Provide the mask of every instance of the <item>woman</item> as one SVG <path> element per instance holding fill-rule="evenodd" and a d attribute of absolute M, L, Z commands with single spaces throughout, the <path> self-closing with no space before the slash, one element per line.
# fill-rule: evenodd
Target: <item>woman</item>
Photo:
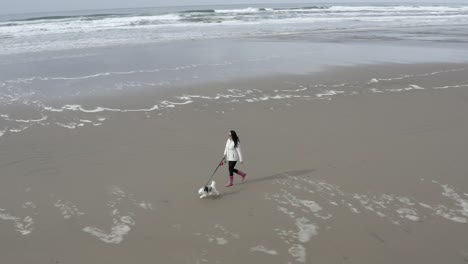
<path fill-rule="evenodd" d="M 240 161 L 241 165 L 243 162 L 243 160 L 241 151 L 239 138 L 234 130 L 229 131 L 229 137 L 226 143 L 224 154 L 224 161 L 222 161 L 220 165 L 223 165 L 223 163 L 228 162 L 229 168 L 229 180 L 225 187 L 229 187 L 233 186 L 233 174 L 235 173 L 241 176 L 243 182 L 247 174 L 235 168 L 237 161 Z"/>

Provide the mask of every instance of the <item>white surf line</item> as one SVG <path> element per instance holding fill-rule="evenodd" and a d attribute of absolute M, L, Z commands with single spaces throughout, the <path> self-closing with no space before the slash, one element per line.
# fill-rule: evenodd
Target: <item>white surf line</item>
<path fill-rule="evenodd" d="M 101 107 L 99 106 L 92 109 L 86 109 L 84 108 L 80 105 L 65 105 L 59 108 L 56 108 L 48 106 L 41 104 L 42 108 L 47 111 L 54 112 L 74 111 L 78 111 L 86 113 L 90 113 L 109 112 L 123 112 L 121 113 L 130 112 L 149 112 L 153 111 L 158 110 L 160 109 L 159 105 L 153 105 L 152 107 L 145 109 L 125 109 L 111 108 Z"/>
<path fill-rule="evenodd" d="M 424 74 L 406 75 L 400 75 L 399 77 L 387 78 L 373 78 L 366 83 L 369 84 L 376 83 L 382 81 L 386 81 L 399 80 L 408 78 L 413 77 L 420 77 L 433 75 L 450 72 L 462 71 L 467 70 L 464 68 L 458 68 L 454 69 L 441 71 L 438 71 Z"/>
<path fill-rule="evenodd" d="M 192 103 L 194 101 L 190 100 L 179 102 L 175 102 L 166 100 L 154 105 L 149 108 L 135 109 L 130 109 L 110 108 L 98 106 L 94 108 L 87 109 L 80 105 L 65 105 L 58 108 L 53 107 L 44 105 L 43 103 L 39 103 L 38 106 L 47 111 L 54 112 L 74 111 L 88 113 L 111 112 L 119 112 L 123 113 L 132 112 L 151 112 L 157 110 L 161 110 L 161 108 L 171 108 L 177 105 L 183 105 Z M 175 97 L 177 98 L 184 99 L 188 97 Z M 102 118 L 97 120 L 103 121 L 106 119 L 101 117 Z"/>
<path fill-rule="evenodd" d="M 75 129 L 81 127 L 83 127 L 88 124 L 94 126 L 94 127 L 102 125 L 102 123 L 86 122 L 78 123 L 76 122 L 63 123 L 61 122 L 56 122 L 52 124 L 54 124 L 60 127 L 61 127 L 69 129 Z M 51 125 L 49 124 L 42 124 L 45 125 Z M 81 122 L 81 120 L 79 121 Z"/>
<path fill-rule="evenodd" d="M 161 104 L 162 106 L 160 107 L 169 107 L 173 108 L 174 107 L 177 105 L 182 105 L 189 104 L 193 102 L 192 100 L 188 100 L 183 102 L 173 102 L 166 100 L 167 101 L 162 101 Z"/>
<path fill-rule="evenodd" d="M 23 131 L 29 128 L 28 126 L 25 126 L 21 128 L 9 129 L 8 131 L 12 133 L 18 133 Z"/>
<path fill-rule="evenodd" d="M 250 94 L 257 93 L 265 94 L 259 89 L 247 90 L 229 89 L 230 94 L 218 94 L 215 96 L 191 95 L 185 94 L 181 96 L 175 96 L 177 99 L 186 101 L 177 102 L 170 100 L 166 100 L 154 105 L 150 108 L 132 109 L 111 108 L 98 106 L 93 108 L 85 108 L 80 105 L 66 105 L 59 107 L 55 107 L 47 106 L 40 102 L 36 102 L 36 105 L 46 111 L 53 112 L 58 112 L 73 111 L 87 113 L 114 112 L 119 112 L 123 113 L 130 112 L 151 112 L 157 110 L 161 110 L 165 108 L 173 108 L 178 105 L 184 105 L 193 103 L 195 99 L 212 100 L 224 99 L 239 98 L 245 97 Z M 306 95 L 298 95 L 278 94 L 273 96 L 269 95 L 264 95 L 257 98 L 246 99 L 246 102 L 256 102 L 261 101 L 294 98 L 312 98 L 312 96 Z M 91 123 L 85 120 L 80 123 L 72 122 L 70 123 L 56 122 L 57 125 L 65 128 L 72 129 L 84 126 L 85 123 Z M 336 95 L 334 94 L 345 93 L 342 91 L 333 91 L 327 91 L 327 94 L 319 94 L 318 97 Z M 34 121 L 39 122 L 45 120 L 44 119 L 30 120 L 30 122 Z M 92 126 L 98 126 L 103 123 L 97 123 Z M 106 119 L 100 118 L 100 122 L 104 121 Z M 23 122 L 28 120 L 19 120 Z M 239 101 L 230 101 L 233 102 L 241 102 Z M 344 84 L 340 84 L 339 86 Z"/>
<path fill-rule="evenodd" d="M 380 90 L 376 88 L 370 88 L 369 91 L 373 93 L 395 92 L 399 92 L 415 90 L 425 90 L 426 88 L 413 84 L 412 84 L 408 86 L 410 87 L 402 88 L 398 88 L 384 89 Z M 437 90 L 440 89 L 459 88 L 464 87 L 468 87 L 468 84 L 461 84 L 457 85 L 451 85 L 428 88 L 431 89 Z"/>
<path fill-rule="evenodd" d="M 0 137 L 4 135 L 5 135 L 6 132 L 14 133 L 18 133 L 28 129 L 33 126 L 39 124 L 43 124 L 40 122 L 47 120 L 49 116 L 46 116 L 42 115 L 42 117 L 38 119 L 28 119 L 30 120 L 22 119 L 14 119 L 10 117 L 11 116 L 5 114 L 1 114 L 0 117 L 1 117 L 6 121 L 17 123 L 13 126 L 9 126 L 0 131 Z M 30 125 L 25 125 L 28 124 Z"/>
<path fill-rule="evenodd" d="M 26 83 L 30 84 L 31 82 L 36 80 L 40 81 L 61 80 L 80 80 L 118 75 L 128 75 L 142 73 L 151 73 L 167 71 L 176 71 L 180 70 L 196 68 L 201 67 L 224 66 L 245 62 L 241 60 L 234 60 L 232 61 L 225 61 L 221 63 L 203 64 L 193 64 L 180 66 L 172 68 L 163 68 L 144 70 L 122 71 L 118 71 L 98 73 L 89 75 L 85 75 L 72 77 L 43 77 L 39 76 L 26 78 L 19 78 L 12 80 L 8 80 L 4 82 L 8 83 Z M 245 60 L 249 62 L 268 60 L 276 57 L 274 56 L 269 56 L 262 58 Z"/>
<path fill-rule="evenodd" d="M 44 121 L 48 119 L 48 116 L 43 116 L 39 119 L 24 120 L 22 119 L 9 119 L 12 121 L 23 123 L 36 123 Z"/>
<path fill-rule="evenodd" d="M 227 90 L 233 94 L 218 94 L 214 96 L 192 95 L 186 94 L 176 97 L 177 98 L 183 100 L 198 99 L 211 100 L 228 99 L 235 98 L 229 102 L 234 103 L 236 102 L 241 102 L 235 99 L 240 98 L 245 98 L 250 94 L 257 93 L 262 94 L 258 97 L 253 97 L 244 99 L 244 101 L 251 103 L 253 102 L 266 101 L 271 99 L 276 100 L 280 99 L 297 98 L 310 98 L 313 96 L 305 95 L 296 95 L 282 94 L 270 95 L 258 89 L 241 91 L 237 90 L 230 89 L 232 90 Z"/>
<path fill-rule="evenodd" d="M 318 88 L 333 88 L 344 87 L 351 84 L 347 83 L 333 84 L 321 84 L 307 85 L 303 85 L 292 82 L 294 84 L 298 86 L 300 88 L 296 89 L 291 90 L 291 89 L 274 90 L 274 92 L 280 92 L 278 91 L 287 92 L 298 92 L 305 91 L 309 89 Z"/>
<path fill-rule="evenodd" d="M 423 90 L 426 89 L 422 87 L 414 84 L 409 85 L 409 88 L 406 89 Z"/>
<path fill-rule="evenodd" d="M 34 222 L 32 217 L 28 216 L 27 216 L 23 218 L 10 215 L 6 213 L 4 213 L 5 209 L 0 208 L 0 219 L 3 220 L 10 221 L 14 222 L 15 230 L 23 235 L 29 235 L 33 230 L 33 226 Z"/>
<path fill-rule="evenodd" d="M 74 128 L 78 127 L 79 124 L 72 122 L 73 123 L 64 124 L 66 123 L 55 122 L 55 124 L 61 127 L 69 129 L 76 129 Z"/>
<path fill-rule="evenodd" d="M 31 84 L 33 80 L 34 81 L 39 81 L 62 80 L 81 80 L 102 77 L 106 76 L 119 75 L 127 75 L 139 73 L 153 73 L 165 70 L 175 70 L 178 68 L 173 68 L 175 69 L 164 69 L 142 70 L 127 71 L 117 72 L 108 72 L 98 73 L 90 75 L 86 75 L 73 77 L 38 77 L 22 78 L 18 78 L 14 80 L 8 80 L 5 82 L 12 83 L 26 83 Z"/>
<path fill-rule="evenodd" d="M 249 93 L 250 94 L 254 92 L 252 90 L 248 90 L 244 91 L 230 89 L 230 90 L 227 91 L 232 93 L 230 94 L 219 94 L 219 93 L 215 96 L 192 95 L 185 94 L 181 96 L 179 96 L 175 97 L 181 100 L 190 100 L 194 98 L 196 99 L 215 100 L 223 99 L 240 98 L 246 97 Z"/>
<path fill-rule="evenodd" d="M 271 100 L 288 99 L 292 98 L 301 99 L 309 99 L 314 97 L 310 95 L 284 94 L 269 95 L 258 89 L 248 90 L 229 89 L 230 94 L 218 94 L 215 96 L 191 95 L 185 94 L 181 96 L 175 96 L 178 100 L 186 100 L 182 102 L 175 102 L 171 100 L 166 100 L 154 105 L 150 108 L 132 109 L 126 109 L 102 107 L 100 106 L 93 108 L 85 108 L 80 105 L 67 105 L 57 108 L 46 106 L 43 103 L 35 101 L 34 103 L 46 111 L 55 112 L 74 111 L 86 113 L 113 112 L 119 112 L 123 113 L 128 112 L 151 112 L 157 110 L 161 110 L 165 108 L 173 108 L 178 105 L 183 105 L 193 103 L 196 99 L 215 100 L 223 98 L 234 98 L 230 103 L 239 103 L 238 98 L 246 98 L 249 94 L 258 93 L 262 94 L 262 96 L 244 99 L 245 102 L 251 103 Z M 415 84 L 411 84 L 409 87 L 396 89 L 390 89 L 378 90 L 373 88 L 369 91 L 374 92 L 395 92 L 426 89 Z M 11 121 L 23 123 L 39 123 L 46 120 L 46 115 L 39 119 L 26 120 L 20 119 L 16 120 L 12 119 L 7 115 L 0 115 L 4 119 Z M 345 91 L 330 90 L 326 90 L 321 93 L 316 94 L 315 97 L 330 99 L 330 97 L 335 95 L 345 93 Z M 84 120 L 80 123 L 73 122 L 69 123 L 58 122 L 54 123 L 65 128 L 73 129 L 84 126 L 85 123 L 91 123 Z M 310 87 L 341 87 L 349 84 L 347 83 L 341 83 L 330 85 L 318 84 Z M 292 90 L 285 90 L 283 91 L 301 92 L 310 88 L 300 84 L 300 89 Z M 463 87 L 468 86 L 468 84 L 464 85 L 460 85 L 439 87 L 435 87 L 434 89 L 442 89 L 454 87 Z M 13 132 L 20 132 L 27 128 L 15 128 L 10 131 Z M 103 123 L 93 123 L 92 126 L 98 126 Z M 431 74 L 435 74 L 440 72 L 429 73 Z"/>
<path fill-rule="evenodd" d="M 321 92 L 323 93 L 316 94 L 316 97 L 322 98 L 320 97 L 326 97 L 335 95 L 345 93 L 344 91 L 328 90 L 324 91 Z"/>
<path fill-rule="evenodd" d="M 325 88 L 323 87 L 330 88 L 328 87 L 334 88 L 343 87 L 351 84 L 347 83 L 341 83 L 339 84 L 317 84 L 312 86 L 315 88 Z"/>
<path fill-rule="evenodd" d="M 277 94 L 279 95 L 269 96 L 270 95 L 263 96 L 258 98 L 256 97 L 245 99 L 246 102 L 250 103 L 263 101 L 274 100 L 286 99 L 293 98 L 311 98 L 311 96 L 305 95 L 295 95 Z"/>
<path fill-rule="evenodd" d="M 46 116 L 42 115 L 42 117 L 38 119 L 32 119 L 28 120 L 22 119 L 14 119 L 10 117 L 11 116 L 5 114 L 1 114 L 0 117 L 1 117 L 5 120 L 10 122 L 17 123 L 30 124 L 29 126 L 25 125 L 21 125 L 17 124 L 16 127 L 8 127 L 3 130 L 0 131 L 0 136 L 2 136 L 7 132 L 14 133 L 18 133 L 23 131 L 37 124 L 41 124 L 41 122 L 47 120 L 49 116 Z"/>
<path fill-rule="evenodd" d="M 1 116 L 4 120 L 8 121 L 12 121 L 14 120 L 10 118 L 9 115 L 5 114 L 0 114 L 0 118 Z"/>
<path fill-rule="evenodd" d="M 219 94 L 215 97 L 196 95 L 188 95 L 176 96 L 175 98 L 186 101 L 176 102 L 168 100 L 163 101 L 158 104 L 156 104 L 149 108 L 135 109 L 124 109 L 116 108 L 98 107 L 87 109 L 80 105 L 65 105 L 58 108 L 47 106 L 42 103 L 38 103 L 38 106 L 47 111 L 53 112 L 76 111 L 87 113 L 112 112 L 119 112 L 123 113 L 130 112 L 150 112 L 164 108 L 172 108 L 178 105 L 184 105 L 189 104 L 194 102 L 191 98 L 199 99 L 203 99 L 216 100 L 222 98 L 236 98 L 245 97 L 245 94 Z M 103 119 L 98 121 L 104 121 Z"/>
<path fill-rule="evenodd" d="M 384 91 L 395 92 L 409 91 L 414 90 L 425 90 L 425 88 L 419 86 L 414 84 L 410 84 L 412 85 L 409 85 L 409 87 L 401 88 L 395 88 L 387 89 L 383 89 Z"/>
<path fill-rule="evenodd" d="M 401 75 L 400 77 L 386 78 L 373 78 L 366 83 L 368 84 L 377 83 L 381 81 L 386 81 L 399 80 L 415 76 L 416 75 Z"/>
<path fill-rule="evenodd" d="M 157 83 L 139 82 L 132 81 L 134 82 L 120 83 L 114 84 L 115 89 L 111 89 L 114 90 L 122 90 L 126 87 L 140 87 L 159 86 L 168 85 L 171 83 L 166 81 L 161 81 Z"/>
<path fill-rule="evenodd" d="M 431 88 L 433 89 L 444 89 L 453 88 L 468 87 L 468 84 L 461 84 L 459 85 L 446 86 L 436 87 Z"/>

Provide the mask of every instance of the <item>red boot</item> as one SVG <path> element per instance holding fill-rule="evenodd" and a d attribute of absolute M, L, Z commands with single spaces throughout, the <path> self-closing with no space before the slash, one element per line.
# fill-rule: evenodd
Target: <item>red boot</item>
<path fill-rule="evenodd" d="M 235 173 L 238 174 L 240 177 L 241 175 L 242 181 L 244 181 L 246 176 L 247 176 L 247 174 L 239 170 Z"/>
<path fill-rule="evenodd" d="M 227 184 L 226 183 L 225 187 L 229 187 L 233 186 L 233 176 L 229 176 L 229 180 Z"/>

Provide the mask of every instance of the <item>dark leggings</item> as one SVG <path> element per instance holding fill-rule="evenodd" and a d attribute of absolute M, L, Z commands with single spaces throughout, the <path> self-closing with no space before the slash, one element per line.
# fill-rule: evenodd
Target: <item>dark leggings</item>
<path fill-rule="evenodd" d="M 228 161 L 229 169 L 229 176 L 233 176 L 233 173 L 238 173 L 238 170 L 234 168 L 237 162 L 238 161 Z"/>

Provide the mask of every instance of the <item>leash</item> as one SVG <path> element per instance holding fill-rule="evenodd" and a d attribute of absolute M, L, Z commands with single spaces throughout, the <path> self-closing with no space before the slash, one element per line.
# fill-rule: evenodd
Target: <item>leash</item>
<path fill-rule="evenodd" d="M 225 158 L 223 155 L 223 157 L 219 163 L 218 164 L 218 165 L 214 171 L 205 185 L 205 187 L 209 184 L 215 174 L 221 165 L 222 161 L 223 162 Z"/>

